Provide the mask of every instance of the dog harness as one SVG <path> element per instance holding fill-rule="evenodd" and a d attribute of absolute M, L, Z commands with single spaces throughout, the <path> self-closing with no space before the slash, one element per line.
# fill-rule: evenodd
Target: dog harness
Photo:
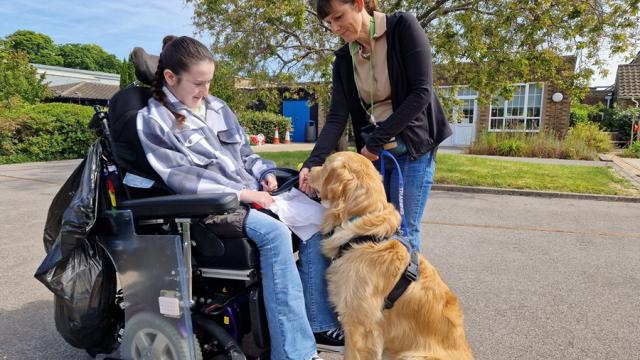
<path fill-rule="evenodd" d="M 419 278 L 419 260 L 418 253 L 410 250 L 408 246 L 404 242 L 400 241 L 400 243 L 404 245 L 410 253 L 410 261 L 398 280 L 384 300 L 383 310 L 392 309 L 395 303 L 406 291 L 409 286 Z M 348 242 L 340 246 L 338 253 L 335 257 L 332 258 L 332 262 L 341 257 L 344 253 L 352 248 L 354 244 L 359 244 L 369 242 L 379 243 L 391 239 L 383 239 L 369 235 L 365 235 L 353 238 Z"/>

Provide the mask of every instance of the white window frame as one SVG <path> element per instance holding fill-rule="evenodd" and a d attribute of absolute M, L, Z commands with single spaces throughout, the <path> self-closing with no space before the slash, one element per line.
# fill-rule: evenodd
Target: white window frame
<path fill-rule="evenodd" d="M 478 91 L 474 90 L 468 85 L 445 85 L 443 86 L 438 86 L 439 89 L 452 89 L 456 90 L 456 94 L 450 94 L 459 100 L 474 100 L 474 105 L 473 109 L 474 113 L 473 119 L 474 123 L 453 123 L 458 124 L 475 125 L 477 121 L 478 115 L 477 111 L 478 111 L 477 107 Z M 459 96 L 457 93 L 460 88 L 468 88 L 474 92 L 474 94 L 469 95 L 465 95 Z M 451 112 L 452 119 L 456 119 L 458 115 L 459 108 L 460 107 L 456 106 L 452 108 L 452 114 Z"/>
<path fill-rule="evenodd" d="M 488 123 L 487 124 L 487 128 L 489 132 L 516 132 L 539 133 L 541 128 L 543 128 L 545 89 L 545 82 L 530 82 L 526 83 L 516 83 L 511 85 L 516 86 L 525 86 L 524 101 L 523 107 L 524 109 L 523 116 L 507 116 L 507 105 L 509 101 L 505 99 L 503 104 L 502 129 L 492 129 L 491 126 L 492 119 L 493 101 L 490 102 Z M 540 84 L 542 88 L 540 110 L 540 117 L 527 117 L 528 108 L 529 92 L 530 85 Z M 505 129 L 506 122 L 507 118 L 512 119 L 525 119 L 525 127 L 523 130 L 511 129 Z M 539 119 L 539 127 L 536 129 L 526 129 L 526 124 L 528 119 Z"/>

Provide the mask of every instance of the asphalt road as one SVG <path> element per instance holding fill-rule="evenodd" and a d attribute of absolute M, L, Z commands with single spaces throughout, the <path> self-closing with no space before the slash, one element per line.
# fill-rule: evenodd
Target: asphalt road
<path fill-rule="evenodd" d="M 441 192 L 432 192 L 423 223 L 423 252 L 462 301 L 467 337 L 477 359 L 640 359 L 640 204 Z M 56 332 L 53 320 L 52 295 L 31 276 L 44 256 L 41 238 L 48 205 L 52 197 L 74 167 L 75 161 L 0 166 L 0 324 L 0 359 L 88 359 L 84 352 L 67 345 Z"/>

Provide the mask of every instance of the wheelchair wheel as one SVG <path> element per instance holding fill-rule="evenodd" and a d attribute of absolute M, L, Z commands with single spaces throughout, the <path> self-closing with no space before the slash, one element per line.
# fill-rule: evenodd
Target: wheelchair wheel
<path fill-rule="evenodd" d="M 177 360 L 188 359 L 189 350 L 188 343 L 178 332 L 173 325 L 158 315 L 147 313 L 139 313 L 126 323 L 121 346 L 121 358 L 128 360 L 145 360 L 149 359 L 168 360 Z M 197 339 L 194 336 L 195 348 L 195 356 L 196 360 L 203 360 L 202 353 Z"/>

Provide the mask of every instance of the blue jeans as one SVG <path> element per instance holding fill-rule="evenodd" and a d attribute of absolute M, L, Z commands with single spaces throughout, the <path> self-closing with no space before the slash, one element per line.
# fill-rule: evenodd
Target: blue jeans
<path fill-rule="evenodd" d="M 321 234 L 317 233 L 306 241 L 300 243 L 299 255 L 300 259 L 299 268 L 301 278 L 304 292 L 306 306 L 306 310 L 313 332 L 324 332 L 338 327 L 339 325 L 335 312 L 329 301 L 327 287 L 327 282 L 325 274 L 330 262 L 321 252 L 321 242 L 323 238 Z"/>
<path fill-rule="evenodd" d="M 409 246 L 416 251 L 420 251 L 421 246 L 420 231 L 420 223 L 423 216 L 429 193 L 432 187 L 435 168 L 435 163 L 432 150 L 413 161 L 408 154 L 396 157 L 402 172 L 404 184 L 404 198 L 403 202 L 408 234 L 406 234 L 406 238 L 409 242 Z M 385 157 L 385 175 L 383 181 L 388 200 L 399 210 L 399 201 L 398 197 L 399 191 L 398 175 L 396 167 L 391 160 Z M 380 169 L 380 160 L 374 162 L 375 167 Z"/>
<path fill-rule="evenodd" d="M 255 242 L 259 250 L 262 282 L 267 319 L 271 342 L 271 358 L 275 360 L 304 360 L 311 359 L 316 352 L 316 343 L 310 326 L 307 317 L 301 280 L 296 267 L 293 255 L 291 232 L 282 222 L 251 208 L 247 217 L 245 226 L 248 237 Z"/>

